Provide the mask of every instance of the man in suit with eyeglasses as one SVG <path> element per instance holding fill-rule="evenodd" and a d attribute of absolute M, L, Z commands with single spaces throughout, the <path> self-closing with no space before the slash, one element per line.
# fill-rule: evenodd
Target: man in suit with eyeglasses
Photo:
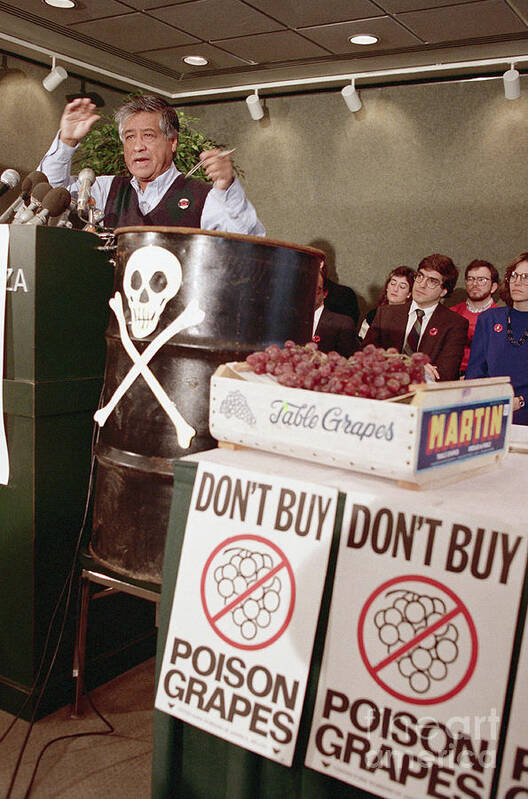
<path fill-rule="evenodd" d="M 499 282 L 499 275 L 494 265 L 484 260 L 474 259 L 465 269 L 466 295 L 466 300 L 456 305 L 451 306 L 451 310 L 459 314 L 469 321 L 468 335 L 460 369 L 461 375 L 465 374 L 469 360 L 471 345 L 479 315 L 484 311 L 497 306 L 492 296 L 497 290 Z"/>
<path fill-rule="evenodd" d="M 410 355 L 417 350 L 429 355 L 430 361 L 426 368 L 427 379 L 445 381 L 458 379 L 467 336 L 468 321 L 444 306 L 440 301 L 452 293 L 458 278 L 458 271 L 450 257 L 439 254 L 431 254 L 420 261 L 414 282 L 411 301 L 400 305 L 380 305 L 362 345 L 373 344 L 384 348 L 395 347 L 399 352 Z"/>

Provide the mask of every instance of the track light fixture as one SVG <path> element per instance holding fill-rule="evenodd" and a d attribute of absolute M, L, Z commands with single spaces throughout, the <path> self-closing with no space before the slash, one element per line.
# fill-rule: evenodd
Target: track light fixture
<path fill-rule="evenodd" d="M 42 84 L 47 91 L 50 92 L 54 91 L 68 76 L 67 70 L 60 66 L 56 66 L 56 58 L 52 56 L 52 67 L 50 72 L 46 75 L 42 81 Z"/>
<path fill-rule="evenodd" d="M 358 92 L 355 88 L 355 79 L 352 79 L 351 83 L 346 85 L 342 88 L 341 93 L 346 104 L 348 108 L 351 112 L 355 112 L 359 111 L 362 106 L 362 102 Z"/>
<path fill-rule="evenodd" d="M 512 62 L 511 68 L 504 73 L 503 76 L 504 91 L 506 99 L 513 100 L 520 98 L 520 75 L 514 64 Z"/>
<path fill-rule="evenodd" d="M 258 95 L 258 89 L 255 89 L 254 93 L 246 97 L 246 101 L 248 108 L 250 114 L 253 120 L 257 121 L 263 118 L 264 114 L 264 110 L 261 102 Z"/>

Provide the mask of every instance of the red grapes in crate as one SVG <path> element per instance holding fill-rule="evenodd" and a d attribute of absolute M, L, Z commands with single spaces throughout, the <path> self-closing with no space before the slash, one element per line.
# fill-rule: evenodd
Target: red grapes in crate
<path fill-rule="evenodd" d="M 347 358 L 333 351 L 327 354 L 320 352 L 316 343 L 312 342 L 302 346 L 290 340 L 281 348 L 277 345 L 270 345 L 263 351 L 256 352 L 247 356 L 246 362 L 256 374 L 272 374 L 281 385 L 323 392 L 376 399 L 387 399 L 407 393 L 410 383 L 425 383 L 424 368 L 430 357 L 422 353 L 415 353 L 410 357 L 399 353 L 395 348 L 383 349 L 371 344 Z"/>

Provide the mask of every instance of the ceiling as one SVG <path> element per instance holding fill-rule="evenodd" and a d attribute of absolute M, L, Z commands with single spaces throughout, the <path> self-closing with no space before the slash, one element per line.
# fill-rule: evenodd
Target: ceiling
<path fill-rule="evenodd" d="M 362 82 L 384 80 L 369 73 L 412 68 L 419 76 L 422 66 L 488 59 L 511 59 L 518 55 L 517 68 L 521 71 L 528 69 L 528 0 L 172 0 L 78 0 L 75 8 L 67 10 L 50 7 L 42 0 L 23 0 L 0 2 L 0 49 L 48 64 L 52 55 L 72 73 L 127 89 L 133 86 L 150 89 L 175 99 L 198 99 L 222 94 L 233 95 L 251 86 L 271 91 L 300 82 L 317 84 L 317 79 L 338 85 L 347 76 L 359 74 Z M 351 45 L 347 38 L 353 34 L 369 32 L 380 38 L 374 46 Z M 494 64 L 466 67 L 466 74 L 501 73 L 506 67 Z M 200 67 L 189 66 L 181 59 L 189 54 L 207 57 L 208 65 Z"/>

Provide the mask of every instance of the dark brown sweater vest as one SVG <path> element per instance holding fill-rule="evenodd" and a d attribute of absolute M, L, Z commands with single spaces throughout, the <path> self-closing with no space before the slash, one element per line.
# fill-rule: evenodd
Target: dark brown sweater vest
<path fill-rule="evenodd" d="M 198 179 L 186 179 L 180 174 L 171 185 L 156 207 L 144 215 L 140 211 L 137 193 L 130 184 L 130 178 L 117 176 L 113 179 L 105 207 L 104 225 L 111 228 L 142 225 L 153 226 L 169 226 L 192 227 L 200 228 L 201 216 L 206 197 L 212 186 Z"/>

